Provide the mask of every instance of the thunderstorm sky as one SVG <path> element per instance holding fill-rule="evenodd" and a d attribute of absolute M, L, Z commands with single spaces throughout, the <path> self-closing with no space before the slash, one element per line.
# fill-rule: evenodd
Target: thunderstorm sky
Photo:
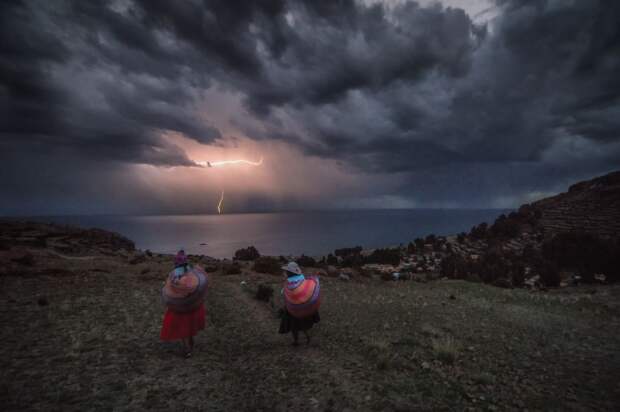
<path fill-rule="evenodd" d="M 219 0 L 1 1 L 0 5 L 0 215 L 116 213 L 214 213 L 223 191 L 229 212 L 330 208 L 471 207 L 513 207 L 566 189 L 570 183 L 620 169 L 620 2 L 597 0 L 291 1 L 280 0 L 242 1 Z M 241 163 L 220 167 L 203 167 L 205 161 L 262 160 L 259 166 Z"/>

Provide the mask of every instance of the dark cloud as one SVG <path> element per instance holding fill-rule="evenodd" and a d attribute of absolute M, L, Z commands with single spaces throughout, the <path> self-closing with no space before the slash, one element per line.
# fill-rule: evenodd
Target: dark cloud
<path fill-rule="evenodd" d="M 64 158 L 79 159 L 83 170 L 88 164 L 178 166 L 195 166 L 183 150 L 164 137 L 173 132 L 207 145 L 223 136 L 210 120 L 205 94 L 215 86 L 240 96 L 244 105 L 230 121 L 253 140 L 276 139 L 291 144 L 308 156 L 338 160 L 350 174 L 394 175 L 393 193 L 370 187 L 364 193 L 399 196 L 430 204 L 450 203 L 488 205 L 513 193 L 543 192 L 569 181 L 620 167 L 620 25 L 620 4 L 609 1 L 496 0 L 494 20 L 477 24 L 464 10 L 436 5 L 425 7 L 411 0 L 389 6 L 352 1 L 261 0 L 256 2 L 215 0 L 174 2 L 159 0 L 140 0 L 87 2 L 70 0 L 58 2 L 2 2 L 0 8 L 0 131 L 3 163 L 17 169 L 14 159 L 33 154 L 50 157 L 49 175 L 68 176 L 77 171 L 76 162 L 64 162 Z M 3 188 L 12 187 L 11 177 L 3 176 Z M 35 179 L 30 191 L 37 192 Z"/>
<path fill-rule="evenodd" d="M 193 76 L 189 81 L 182 78 L 183 61 L 175 62 L 173 53 L 167 53 L 157 42 L 154 35 L 129 17 L 113 11 L 108 3 L 88 6 L 84 2 L 51 4 L 32 4 L 13 2 L 4 4 L 2 12 L 2 28 L 3 48 L 0 63 L 1 100 L 4 113 L 0 122 L 0 131 L 6 141 L 26 146 L 35 141 L 39 144 L 60 145 L 94 159 L 163 165 L 194 165 L 181 150 L 160 137 L 167 132 L 178 132 L 204 143 L 210 143 L 220 136 L 219 131 L 200 119 L 193 107 L 197 94 L 191 83 L 201 79 Z M 99 15 L 96 19 L 87 12 Z"/>

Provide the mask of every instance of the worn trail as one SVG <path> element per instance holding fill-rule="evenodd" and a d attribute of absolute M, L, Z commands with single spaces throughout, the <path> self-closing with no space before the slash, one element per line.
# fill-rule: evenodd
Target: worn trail
<path fill-rule="evenodd" d="M 334 357 L 328 356 L 321 351 L 321 338 L 319 330 L 314 330 L 316 336 L 309 346 L 303 343 L 298 347 L 291 347 L 291 338 L 277 333 L 279 320 L 274 314 L 269 305 L 255 300 L 236 282 L 221 278 L 214 280 L 208 303 L 210 326 L 205 338 L 208 350 L 220 350 L 228 365 L 225 379 L 234 384 L 238 402 L 236 406 L 242 409 L 289 410 L 336 409 L 340 410 L 351 403 L 346 387 L 351 378 Z"/>

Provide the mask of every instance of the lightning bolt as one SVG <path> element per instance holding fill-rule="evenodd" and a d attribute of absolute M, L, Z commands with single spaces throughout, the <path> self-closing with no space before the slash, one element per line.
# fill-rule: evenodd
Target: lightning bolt
<path fill-rule="evenodd" d="M 222 191 L 221 196 L 219 202 L 217 206 L 218 214 L 221 214 L 222 212 L 222 206 L 224 198 L 224 191 Z"/>
<path fill-rule="evenodd" d="M 263 156 L 256 162 L 244 159 L 232 160 L 212 162 L 206 161 L 197 161 L 196 164 L 205 167 L 205 166 L 210 167 L 219 167 L 228 165 L 245 164 L 253 166 L 258 166 L 262 165 L 263 161 Z"/>

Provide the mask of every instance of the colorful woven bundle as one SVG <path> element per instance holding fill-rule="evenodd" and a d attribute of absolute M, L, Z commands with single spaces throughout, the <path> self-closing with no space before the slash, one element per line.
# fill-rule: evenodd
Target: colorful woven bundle
<path fill-rule="evenodd" d="M 303 278 L 294 282 L 288 281 L 284 289 L 284 294 L 287 311 L 293 316 L 299 318 L 303 318 L 311 316 L 318 310 L 321 303 L 320 285 L 318 277 L 310 277 L 308 278 Z"/>
<path fill-rule="evenodd" d="M 170 309 L 176 312 L 188 312 L 196 308 L 203 302 L 206 295 L 208 282 L 207 275 L 201 267 L 191 267 L 185 273 L 180 276 L 175 272 L 180 269 L 176 269 L 171 272 L 162 290 L 162 300 Z"/>

